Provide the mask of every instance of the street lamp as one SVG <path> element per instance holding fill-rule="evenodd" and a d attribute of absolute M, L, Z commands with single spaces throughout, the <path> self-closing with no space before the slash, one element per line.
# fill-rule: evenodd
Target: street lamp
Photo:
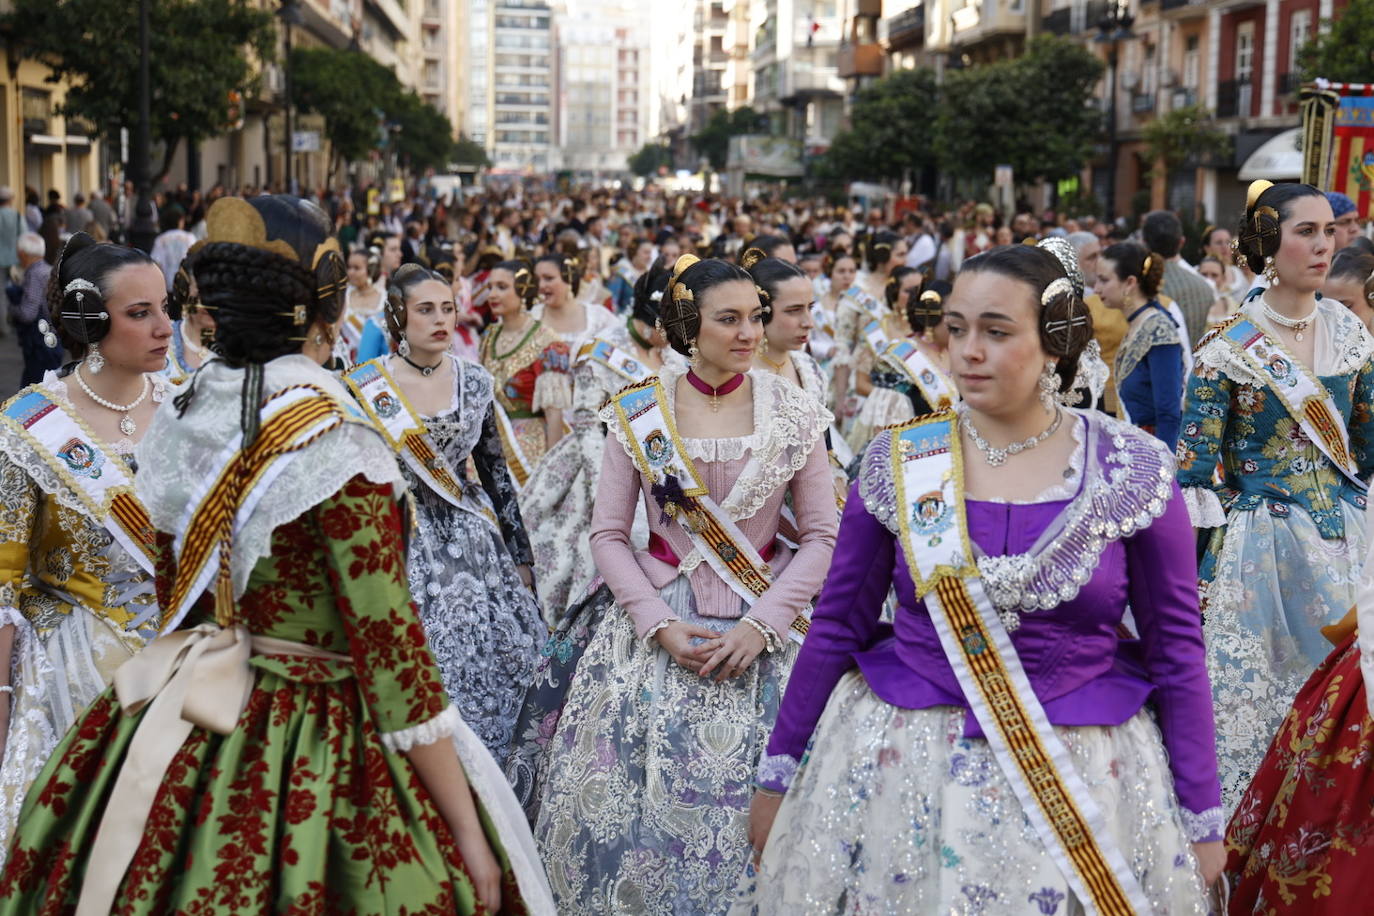
<path fill-rule="evenodd" d="M 136 248 L 150 253 L 157 234 L 157 226 L 153 216 L 153 204 L 151 196 L 150 157 L 150 109 L 149 0 L 139 0 L 138 23 L 140 48 L 138 78 L 138 114 L 129 166 L 129 176 L 135 186 L 137 196 L 134 211 L 134 218 L 129 228 L 130 241 Z"/>
<path fill-rule="evenodd" d="M 293 26 L 302 25 L 304 20 L 298 0 L 281 0 L 281 7 L 277 14 L 283 22 L 284 33 L 283 88 L 284 112 L 284 181 L 286 194 L 295 194 L 293 171 L 294 134 L 292 116 L 291 75 L 291 31 Z"/>
<path fill-rule="evenodd" d="M 1117 123 L 1117 86 L 1118 52 L 1120 43 L 1137 37 L 1131 30 L 1135 17 L 1128 11 L 1128 0 L 1111 0 L 1103 16 L 1097 23 L 1098 33 L 1094 40 L 1108 46 L 1108 164 L 1109 180 L 1107 185 L 1105 207 L 1108 218 L 1115 221 L 1116 185 L 1116 174 L 1118 154 Z"/>

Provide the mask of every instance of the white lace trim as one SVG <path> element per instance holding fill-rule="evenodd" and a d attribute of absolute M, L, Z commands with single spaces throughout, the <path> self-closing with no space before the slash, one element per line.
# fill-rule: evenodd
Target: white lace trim
<path fill-rule="evenodd" d="M 1217 806 L 1198 813 L 1191 812 L 1185 808 L 1179 807 L 1186 834 L 1192 843 L 1217 840 L 1222 839 L 1225 823 L 1225 812 L 1223 807 Z"/>
<path fill-rule="evenodd" d="M 450 704 L 440 713 L 423 723 L 396 731 L 381 734 L 382 743 L 389 750 L 401 753 L 408 752 L 417 746 L 425 746 L 453 736 L 458 729 L 458 725 L 462 720 L 456 707 Z"/>
<path fill-rule="evenodd" d="M 546 409 L 566 410 L 572 406 L 573 388 L 570 376 L 567 372 L 553 371 L 544 371 L 536 378 L 531 404 L 532 413 L 540 413 Z"/>
<path fill-rule="evenodd" d="M 1217 494 L 1208 487 L 1184 487 L 1182 493 L 1192 526 L 1196 528 L 1211 528 L 1222 527 L 1227 523 L 1226 514 Z"/>
<path fill-rule="evenodd" d="M 22 626 L 27 622 L 25 618 L 18 608 L 10 605 L 0 606 L 0 627 L 8 625 Z"/>
<path fill-rule="evenodd" d="M 823 441 L 823 433 L 834 417 L 795 385 L 773 374 L 750 371 L 753 387 L 755 432 L 748 436 L 720 439 L 683 439 L 692 460 L 719 462 L 742 459 L 749 453 L 752 459 L 742 472 L 720 507 L 736 522 L 752 517 L 774 492 L 803 467 L 816 444 Z M 659 373 L 669 411 L 675 410 L 675 386 L 685 369 L 665 364 Z M 599 414 L 629 457 L 634 458 L 633 444 L 625 441 L 612 405 L 606 405 Z M 687 572 L 702 561 L 695 550 L 680 567 Z"/>
<path fill-rule="evenodd" d="M 799 768 L 799 763 L 797 759 L 787 754 L 771 755 L 765 753 L 761 758 L 756 772 L 756 784 L 760 787 L 775 791 L 786 791 L 790 786 Z"/>
<path fill-rule="evenodd" d="M 135 487 L 156 529 L 173 534 L 179 530 L 198 485 L 218 470 L 216 460 L 224 446 L 240 433 L 240 402 L 243 372 L 216 360 L 201 369 L 196 381 L 196 394 L 184 417 L 178 418 L 175 405 L 169 401 L 160 408 L 136 454 L 140 469 Z M 351 479 L 359 475 L 376 484 L 403 484 L 395 455 L 376 430 L 366 422 L 348 422 L 324 434 L 295 455 L 260 500 L 255 512 L 235 535 L 231 572 L 235 597 L 242 594 L 256 562 L 270 554 L 272 532 L 337 493 Z M 333 375 L 302 355 L 288 355 L 267 363 L 263 389 L 265 394 L 298 384 L 312 384 L 349 407 L 353 400 Z"/>
<path fill-rule="evenodd" d="M 641 641 L 645 648 L 653 650 L 654 646 L 653 642 L 655 635 L 672 623 L 681 621 L 676 616 L 669 616 L 652 625 L 643 637 Z"/>
<path fill-rule="evenodd" d="M 999 557 L 977 556 L 977 562 L 988 596 L 999 610 L 1026 612 L 1049 609 L 1074 599 L 1094 574 L 1106 545 L 1146 528 L 1165 511 L 1173 487 L 1174 467 L 1172 459 L 1160 441 L 1130 425 L 1096 412 L 1070 411 L 1072 415 L 1082 417 L 1097 427 L 1097 435 L 1109 437 L 1111 447 L 1105 456 L 1100 456 L 1101 440 L 1092 443 L 1093 460 L 1085 463 L 1086 480 L 1076 498 L 1056 518 L 1027 553 Z M 864 458 L 860 479 L 860 494 L 869 513 L 891 531 L 898 533 L 896 491 L 891 469 L 891 432 L 885 431 L 875 438 Z M 1014 630 L 1016 623 L 1004 615 L 1004 621 Z"/>
<path fill-rule="evenodd" d="M 1316 330 L 1320 336 L 1313 374 L 1319 376 L 1347 375 L 1361 369 L 1374 355 L 1374 339 L 1357 318 L 1341 305 L 1324 298 L 1318 302 L 1319 322 Z M 1214 332 L 1200 342 L 1195 355 L 1195 362 L 1223 373 L 1234 382 L 1260 388 L 1266 387 L 1268 380 L 1255 374 L 1245 360 L 1222 334 Z M 1273 333 L 1269 322 L 1262 317 L 1262 297 L 1251 301 L 1241 308 L 1246 317 L 1265 330 Z"/>

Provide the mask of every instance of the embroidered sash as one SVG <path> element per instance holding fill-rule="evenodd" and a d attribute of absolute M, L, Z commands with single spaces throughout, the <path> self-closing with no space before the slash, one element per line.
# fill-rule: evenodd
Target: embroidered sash
<path fill-rule="evenodd" d="M 703 559 L 750 606 L 772 583 L 772 571 L 734 521 L 711 498 L 679 436 L 670 412 L 666 410 L 661 382 L 656 377 L 620 391 L 610 401 L 627 443 L 632 443 L 636 467 L 651 483 L 651 492 L 661 497 L 664 513 L 677 521 Z M 794 618 L 787 635 L 800 644 L 809 626 L 809 608 Z"/>
<path fill-rule="evenodd" d="M 30 446 L 64 484 L 90 517 L 98 521 L 124 549 L 150 575 L 154 573 L 153 549 L 154 541 L 153 527 L 145 508 L 135 495 L 131 472 L 123 460 L 105 446 L 79 417 L 38 389 L 30 389 L 13 399 L 3 412 L 4 425 Z"/>
<path fill-rule="evenodd" d="M 638 383 L 653 374 L 649 367 L 625 351 L 604 340 L 597 339 L 582 345 L 574 363 L 579 364 L 585 360 L 590 359 L 602 365 L 630 383 Z"/>
<path fill-rule="evenodd" d="M 380 360 L 372 360 L 345 374 L 344 380 L 357 397 L 365 412 L 409 468 L 434 492 L 456 508 L 476 515 L 488 522 L 499 532 L 499 524 L 494 514 L 477 500 L 465 500 L 463 486 L 444 455 L 435 445 L 422 418 L 414 409 Z"/>
<path fill-rule="evenodd" d="M 236 435 L 217 456 L 214 473 L 208 475 L 194 492 L 174 534 L 173 548 L 178 561 L 163 632 L 172 632 L 214 580 L 216 613 L 222 624 L 231 617 L 233 600 L 230 558 L 233 537 L 245 524 L 273 482 L 300 451 L 324 433 L 348 421 L 368 422 L 313 385 L 300 385 L 283 389 L 268 396 L 262 409 L 258 438 L 244 451 L 242 435 Z"/>
<path fill-rule="evenodd" d="M 863 337 L 876 356 L 882 354 L 889 344 L 889 339 L 880 319 L 872 319 L 863 327 Z"/>
<path fill-rule="evenodd" d="M 889 345 L 884 355 L 894 364 L 900 367 L 913 385 L 917 388 L 933 412 L 946 409 L 959 399 L 957 390 L 950 378 L 909 339 L 901 339 Z"/>
<path fill-rule="evenodd" d="M 1067 750 L 1048 721 L 1004 625 L 981 582 L 969 539 L 963 496 L 962 457 L 954 412 L 945 412 L 892 429 L 891 468 L 896 489 L 900 541 L 919 597 L 924 599 L 946 655 L 1002 769 L 1045 846 L 1088 913 L 1114 916 L 1150 912 L 1150 906 L 1124 857 L 1108 833 L 1104 817 L 1074 767 Z"/>
<path fill-rule="evenodd" d="M 841 301 L 848 300 L 856 310 L 870 319 L 881 318 L 882 311 L 877 300 L 862 288 L 859 284 L 855 283 L 842 294 Z"/>
<path fill-rule="evenodd" d="M 1368 485 L 1361 478 L 1349 445 L 1348 433 L 1342 416 L 1325 386 L 1280 343 L 1272 338 L 1242 313 L 1218 330 L 1257 378 L 1262 378 L 1304 433 L 1329 460 L 1363 493 Z"/>
<path fill-rule="evenodd" d="M 525 454 L 509 416 L 498 395 L 494 403 L 494 411 L 506 461 L 517 493 L 522 491 L 533 470 L 534 465 Z"/>

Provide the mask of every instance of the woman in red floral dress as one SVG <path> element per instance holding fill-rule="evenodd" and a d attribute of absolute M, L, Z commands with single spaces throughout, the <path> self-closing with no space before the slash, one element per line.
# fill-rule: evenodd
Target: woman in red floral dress
<path fill-rule="evenodd" d="M 202 367 L 176 400 L 162 405 L 139 453 L 141 496 L 158 538 L 158 595 L 169 630 L 124 666 L 60 744 L 28 796 L 0 886 L 0 913 L 155 914 L 446 914 L 554 912 L 519 806 L 490 758 L 450 704 L 406 586 L 401 523 L 393 488 L 402 479 L 391 448 L 354 409 L 340 383 L 321 367 L 336 339 L 343 269 L 322 212 L 297 198 L 221 199 L 208 213 L 209 241 L 195 267 L 204 306 L 216 313 L 216 358 Z"/>

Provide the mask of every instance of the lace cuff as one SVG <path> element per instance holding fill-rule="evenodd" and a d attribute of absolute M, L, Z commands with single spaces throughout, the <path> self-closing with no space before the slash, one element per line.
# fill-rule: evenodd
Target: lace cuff
<path fill-rule="evenodd" d="M 799 767 L 799 761 L 788 754 L 770 755 L 765 753 L 760 760 L 757 771 L 756 780 L 757 787 L 778 792 L 785 792 L 789 787 Z"/>
<path fill-rule="evenodd" d="M 781 648 L 781 642 L 775 630 L 768 624 L 754 617 L 747 615 L 741 618 L 742 622 L 754 628 L 763 637 L 765 644 L 765 651 L 774 652 Z"/>
<path fill-rule="evenodd" d="M 1223 830 L 1225 822 L 1224 811 L 1223 807 L 1217 806 L 1198 813 L 1191 812 L 1185 808 L 1180 810 L 1186 833 L 1190 841 L 1194 843 L 1220 841 L 1223 837 Z"/>
<path fill-rule="evenodd" d="M 572 384 L 570 375 L 565 372 L 545 371 L 538 376 L 535 383 L 531 406 L 532 413 L 540 413 L 546 409 L 555 409 L 566 410 L 572 406 Z"/>
<path fill-rule="evenodd" d="M 1184 488 L 1182 492 L 1192 527 L 1197 528 L 1212 528 L 1226 526 L 1226 514 L 1216 493 L 1207 487 L 1195 486 Z"/>
<path fill-rule="evenodd" d="M 25 626 L 27 622 L 25 618 L 18 608 L 12 605 L 0 604 L 0 627 L 8 625 L 13 625 L 22 630 Z"/>
<path fill-rule="evenodd" d="M 659 621 L 650 627 L 645 633 L 643 637 L 643 643 L 646 648 L 653 648 L 652 642 L 657 633 L 673 622 L 679 622 L 679 618 L 673 616 L 669 616 Z"/>
<path fill-rule="evenodd" d="M 428 745 L 455 734 L 462 720 L 456 706 L 449 705 L 441 713 L 421 724 L 381 735 L 382 744 L 390 751 L 406 753 L 418 745 Z"/>

